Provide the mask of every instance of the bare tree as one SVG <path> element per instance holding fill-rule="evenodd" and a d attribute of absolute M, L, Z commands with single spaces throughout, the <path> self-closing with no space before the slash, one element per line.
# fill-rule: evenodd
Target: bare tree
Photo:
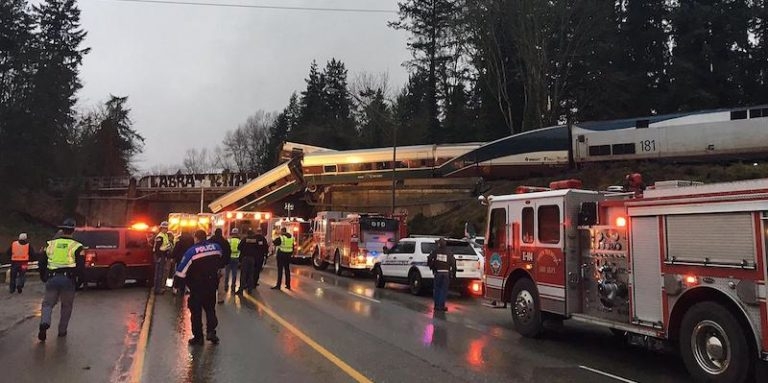
<path fill-rule="evenodd" d="M 211 171 L 211 168 L 207 148 L 199 149 L 193 148 L 186 151 L 183 163 L 185 171 L 190 174 L 194 174 L 207 173 Z"/>
<path fill-rule="evenodd" d="M 263 172 L 264 157 L 268 151 L 269 139 L 269 129 L 273 124 L 276 117 L 275 113 L 264 112 L 260 110 L 248 117 L 246 121 L 233 131 L 227 132 L 223 143 L 224 146 L 223 151 L 230 159 L 239 172 Z"/>

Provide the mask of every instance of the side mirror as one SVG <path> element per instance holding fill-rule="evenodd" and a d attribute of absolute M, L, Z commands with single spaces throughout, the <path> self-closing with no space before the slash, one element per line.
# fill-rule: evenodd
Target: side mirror
<path fill-rule="evenodd" d="M 387 245 L 383 246 L 382 251 L 385 254 L 389 254 L 387 253 L 391 250 L 386 246 Z"/>

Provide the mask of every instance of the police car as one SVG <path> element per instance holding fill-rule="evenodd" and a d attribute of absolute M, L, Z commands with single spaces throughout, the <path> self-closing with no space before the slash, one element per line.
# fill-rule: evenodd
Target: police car
<path fill-rule="evenodd" d="M 395 283 L 408 284 L 410 292 L 415 295 L 420 295 L 433 285 L 434 275 L 427 265 L 427 257 L 437 246 L 436 242 L 441 237 L 422 237 L 412 236 L 401 240 L 391 249 L 387 250 L 374 266 L 373 270 L 376 288 L 383 288 L 387 282 Z M 468 241 L 455 239 L 446 239 L 447 246 L 453 253 L 456 259 L 457 265 L 455 277 L 451 281 L 451 286 L 457 288 L 462 295 L 477 294 L 482 293 L 482 269 L 480 257 Z"/>

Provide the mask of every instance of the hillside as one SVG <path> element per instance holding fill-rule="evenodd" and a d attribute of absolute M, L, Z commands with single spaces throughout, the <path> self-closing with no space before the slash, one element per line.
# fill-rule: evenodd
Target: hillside
<path fill-rule="evenodd" d="M 522 185 L 541 186 L 546 187 L 553 180 L 574 178 L 582 180 L 585 189 L 603 190 L 612 185 L 621 185 L 626 174 L 637 172 L 643 174 L 646 185 L 652 185 L 655 181 L 680 179 L 710 183 L 762 178 L 768 178 L 768 164 L 762 163 L 710 164 L 662 164 L 645 162 L 635 163 L 616 163 L 601 165 L 594 165 L 576 170 L 563 172 L 559 177 L 533 178 L 518 180 L 492 181 L 485 184 L 483 195 L 501 195 L 513 193 L 516 187 Z M 414 234 L 449 235 L 455 237 L 463 237 L 465 222 L 472 223 L 481 236 L 483 231 L 486 209 L 473 197 L 454 209 L 444 214 L 429 218 L 418 215 L 409 220 L 409 231 Z"/>

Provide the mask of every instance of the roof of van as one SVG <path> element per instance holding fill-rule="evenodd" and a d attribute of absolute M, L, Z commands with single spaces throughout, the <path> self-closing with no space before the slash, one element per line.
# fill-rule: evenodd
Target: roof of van
<path fill-rule="evenodd" d="M 559 189 L 557 190 L 553 190 L 538 192 L 525 193 L 494 196 L 489 196 L 488 199 L 491 203 L 508 201 L 512 201 L 536 199 L 555 197 L 561 197 L 570 193 L 589 194 L 600 194 L 596 191 L 577 189 Z"/>

